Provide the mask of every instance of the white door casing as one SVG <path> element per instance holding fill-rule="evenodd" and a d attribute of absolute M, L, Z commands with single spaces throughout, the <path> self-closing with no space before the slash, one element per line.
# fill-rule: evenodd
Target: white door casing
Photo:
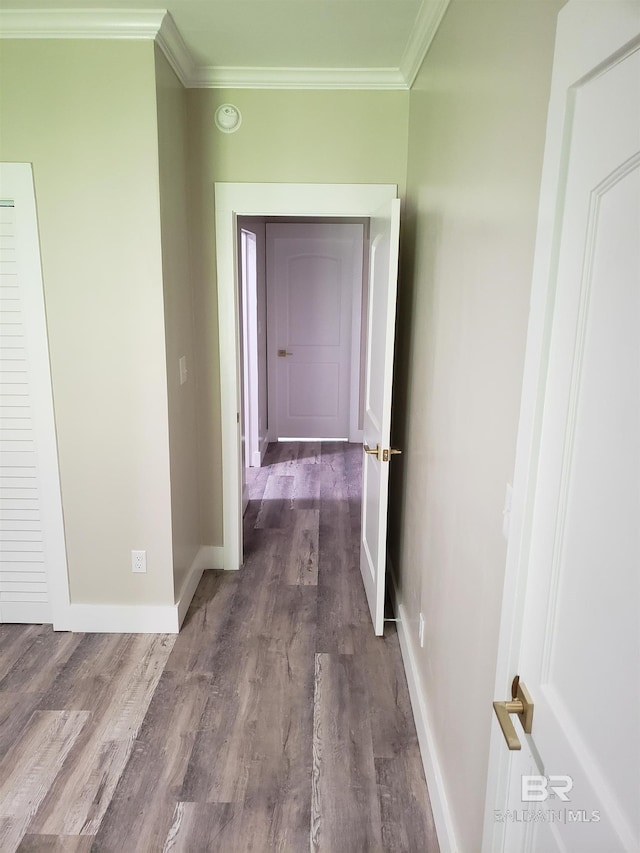
<path fill-rule="evenodd" d="M 239 347 L 237 284 L 236 216 L 369 217 L 384 203 L 396 197 L 398 188 L 394 185 L 352 184 L 279 184 L 215 183 L 217 280 L 220 361 L 223 488 L 224 569 L 237 570 L 242 564 L 240 427 L 238 422 L 240 409 Z"/>
<path fill-rule="evenodd" d="M 360 568 L 376 635 L 382 635 L 384 627 L 384 608 L 386 565 L 386 549 L 390 435 L 399 239 L 400 201 L 395 198 L 373 214 L 370 221 L 369 297 L 367 321 L 367 346 L 365 376 L 364 443 L 370 449 L 380 448 L 379 454 L 365 453 L 363 461 L 363 478 Z"/>
<path fill-rule="evenodd" d="M 492 727 L 484 841 L 485 851 L 636 851 L 640 846 L 640 741 L 638 736 L 640 649 L 638 614 L 640 610 L 640 24 L 640 3 L 570 1 L 559 16 L 543 174 L 509 542 L 495 699 L 507 699 L 509 681 L 517 672 L 535 702 L 532 732 L 527 737 L 515 721 L 523 750 L 509 754 L 496 721 Z M 569 777 L 568 780 L 534 781 L 541 791 L 533 794 L 522 775 Z M 554 783 L 568 799 L 545 799 Z"/>
<path fill-rule="evenodd" d="M 1 163 L 0 168 L 0 581 L 0 622 L 52 623 L 56 630 L 68 629 L 69 594 L 47 335 L 32 167 L 27 163 Z"/>
<path fill-rule="evenodd" d="M 363 224 L 303 223 L 267 223 L 268 352 L 269 372 L 269 407 L 270 439 L 289 438 L 349 439 L 357 429 L 357 422 L 351 425 L 352 411 L 357 416 L 357 406 L 351 406 L 352 397 L 358 398 L 362 277 Z"/>

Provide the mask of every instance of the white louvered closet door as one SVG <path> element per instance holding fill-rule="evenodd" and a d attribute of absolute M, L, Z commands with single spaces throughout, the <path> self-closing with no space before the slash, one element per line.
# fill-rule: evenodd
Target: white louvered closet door
<path fill-rule="evenodd" d="M 67 574 L 44 304 L 33 178 L 30 164 L 2 164 L 0 168 L 0 622 L 53 623 L 55 628 L 64 628 L 64 616 L 69 604 Z"/>

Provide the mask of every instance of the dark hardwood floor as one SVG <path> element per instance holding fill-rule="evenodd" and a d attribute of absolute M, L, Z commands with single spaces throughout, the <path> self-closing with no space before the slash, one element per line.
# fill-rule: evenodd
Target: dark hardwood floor
<path fill-rule="evenodd" d="M 263 468 L 255 470 L 245 522 L 245 566 L 239 573 L 205 572 L 180 635 L 55 634 L 46 626 L 0 626 L 0 852 L 9 851 L 259 851 L 350 853 L 377 851 L 433 853 L 438 849 L 395 628 L 390 622 L 383 638 L 374 637 L 359 570 L 361 447 L 339 443 L 271 445 Z"/>

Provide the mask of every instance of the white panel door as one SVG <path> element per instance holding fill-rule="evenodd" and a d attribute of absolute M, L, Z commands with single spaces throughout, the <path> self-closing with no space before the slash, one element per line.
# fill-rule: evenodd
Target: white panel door
<path fill-rule="evenodd" d="M 530 335 L 528 349 L 538 349 L 539 370 L 531 388 L 533 423 L 538 425 L 528 481 L 519 563 L 525 591 L 518 629 L 522 635 L 510 675 L 518 673 L 534 700 L 532 733 L 526 737 L 516 720 L 522 748 L 502 771 L 511 773 L 509 796 L 494 806 L 493 821 L 501 826 L 496 849 L 609 853 L 640 850 L 640 339 L 640 4 L 571 2 L 560 15 L 552 91 L 536 263 L 545 293 L 540 334 Z M 495 722 L 491 750 L 507 750 Z"/>
<path fill-rule="evenodd" d="M 269 430 L 271 438 L 301 438 L 348 439 L 352 385 L 352 351 L 354 296 L 361 297 L 362 271 L 362 226 L 357 224 L 294 223 L 290 224 L 269 223 L 267 227 L 267 267 L 269 355 Z M 354 345 L 358 353 L 359 338 Z"/>
<path fill-rule="evenodd" d="M 370 260 L 365 381 L 364 432 L 365 449 L 378 452 L 365 452 L 363 465 L 362 519 L 360 567 L 376 636 L 383 634 L 386 560 L 387 519 L 391 413 L 399 237 L 400 200 L 394 199 L 372 215 L 370 222 Z"/>
<path fill-rule="evenodd" d="M 50 380 L 48 350 L 32 171 L 30 164 L 0 164 L 0 622 L 54 623 L 54 627 L 65 628 L 61 617 L 68 602 L 67 573 Z"/>

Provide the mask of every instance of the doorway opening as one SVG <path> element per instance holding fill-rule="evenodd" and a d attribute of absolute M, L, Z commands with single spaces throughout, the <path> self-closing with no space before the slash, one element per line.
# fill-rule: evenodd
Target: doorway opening
<path fill-rule="evenodd" d="M 242 564 L 242 454 L 241 417 L 242 373 L 239 324 L 240 310 L 237 283 L 239 273 L 237 223 L 238 217 L 323 218 L 369 218 L 382 206 L 396 198 L 398 188 L 394 185 L 355 184 L 258 184 L 219 183 L 215 185 L 217 267 L 221 394 L 221 407 L 224 551 L 223 564 L 227 570 L 239 569 Z"/>
<path fill-rule="evenodd" d="M 317 513 L 320 497 L 319 466 L 344 457 L 335 443 L 362 444 L 362 432 L 368 274 L 368 218 L 237 217 L 239 331 L 241 363 L 241 406 L 243 549 L 246 554 L 255 538 L 253 528 L 285 527 L 288 516 L 303 517 L 304 528 L 294 530 L 294 538 L 304 554 L 296 556 L 300 578 L 317 576 Z M 361 480 L 350 483 L 350 501 L 360 514 Z"/>
<path fill-rule="evenodd" d="M 386 559 L 386 528 L 388 489 L 388 463 L 391 457 L 390 434 L 395 314 L 398 261 L 400 206 L 396 185 L 339 184 L 260 184 L 216 183 L 215 189 L 218 318 L 219 326 L 223 496 L 224 568 L 237 571 L 243 562 L 242 519 L 242 484 L 241 423 L 242 391 L 239 317 L 237 220 L 239 216 L 302 218 L 349 217 L 370 218 L 369 281 L 363 434 L 362 520 L 360 569 L 376 634 L 382 634 Z"/>
<path fill-rule="evenodd" d="M 368 218 L 237 217 L 239 334 L 241 363 L 241 433 L 243 476 L 243 513 L 248 500 L 247 485 L 251 469 L 261 466 L 270 443 L 339 440 L 362 444 L 368 267 Z"/>

